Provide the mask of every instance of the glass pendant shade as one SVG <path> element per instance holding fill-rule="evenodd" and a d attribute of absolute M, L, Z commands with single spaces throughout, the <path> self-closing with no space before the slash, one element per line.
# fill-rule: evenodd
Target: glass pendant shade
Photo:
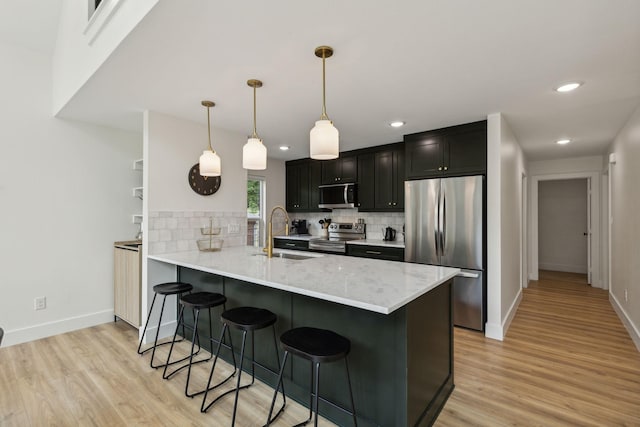
<path fill-rule="evenodd" d="M 221 176 L 221 160 L 219 156 L 214 152 L 210 150 L 204 150 L 202 154 L 199 159 L 199 163 L 200 175 L 205 176 Z"/>
<path fill-rule="evenodd" d="M 310 158 L 318 160 L 327 160 L 339 158 L 339 131 L 335 128 L 330 120 L 318 120 L 310 132 Z"/>
<path fill-rule="evenodd" d="M 267 166 L 267 149 L 259 138 L 249 138 L 247 143 L 243 146 L 243 168 L 251 170 L 264 170 Z"/>

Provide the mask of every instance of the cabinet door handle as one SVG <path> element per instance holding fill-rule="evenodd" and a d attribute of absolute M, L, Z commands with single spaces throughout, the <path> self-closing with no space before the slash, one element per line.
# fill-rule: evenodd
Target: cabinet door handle
<path fill-rule="evenodd" d="M 439 167 L 438 170 L 441 171 L 442 171 L 442 167 Z"/>
<path fill-rule="evenodd" d="M 297 245 L 293 243 L 287 243 L 284 245 L 294 247 Z"/>
<path fill-rule="evenodd" d="M 396 206 L 398 204 L 395 202 L 393 202 L 393 206 Z"/>
<path fill-rule="evenodd" d="M 381 253 L 382 252 L 378 251 L 367 250 L 366 253 L 369 254 L 380 255 Z"/>
<path fill-rule="evenodd" d="M 448 170 L 448 167 L 445 166 L 444 169 L 445 171 Z"/>
<path fill-rule="evenodd" d="M 388 205 L 391 206 L 392 204 L 393 203 L 389 202 Z"/>

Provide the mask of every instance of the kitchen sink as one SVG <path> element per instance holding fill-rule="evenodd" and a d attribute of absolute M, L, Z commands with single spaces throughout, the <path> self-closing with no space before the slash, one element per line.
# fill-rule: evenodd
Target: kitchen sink
<path fill-rule="evenodd" d="M 289 253 L 281 252 L 274 252 L 272 256 L 274 258 L 279 258 L 295 260 L 304 260 L 312 258 L 317 258 L 318 256 L 319 255 L 312 256 L 308 256 Z M 256 256 L 267 256 L 267 254 L 265 253 L 257 253 L 253 255 Z"/>

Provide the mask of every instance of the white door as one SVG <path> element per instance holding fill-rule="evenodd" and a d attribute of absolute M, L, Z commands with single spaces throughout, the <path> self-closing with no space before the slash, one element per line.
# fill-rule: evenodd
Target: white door
<path fill-rule="evenodd" d="M 586 208 L 587 214 L 587 228 L 586 232 L 587 242 L 587 283 L 590 284 L 592 283 L 592 249 L 591 245 L 592 239 L 591 201 L 592 193 L 592 185 L 591 178 L 587 178 L 587 204 Z"/>

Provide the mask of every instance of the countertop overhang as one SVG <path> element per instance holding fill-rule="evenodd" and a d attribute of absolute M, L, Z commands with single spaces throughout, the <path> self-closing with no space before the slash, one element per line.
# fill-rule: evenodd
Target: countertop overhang
<path fill-rule="evenodd" d="M 219 275 L 303 295 L 383 314 L 389 314 L 459 274 L 459 269 L 445 267 L 335 255 L 283 250 L 275 250 L 274 253 L 286 253 L 309 256 L 311 258 L 300 260 L 263 256 L 261 249 L 253 247 L 224 248 L 221 252 L 202 252 L 196 251 L 149 255 L 149 259 Z"/>

